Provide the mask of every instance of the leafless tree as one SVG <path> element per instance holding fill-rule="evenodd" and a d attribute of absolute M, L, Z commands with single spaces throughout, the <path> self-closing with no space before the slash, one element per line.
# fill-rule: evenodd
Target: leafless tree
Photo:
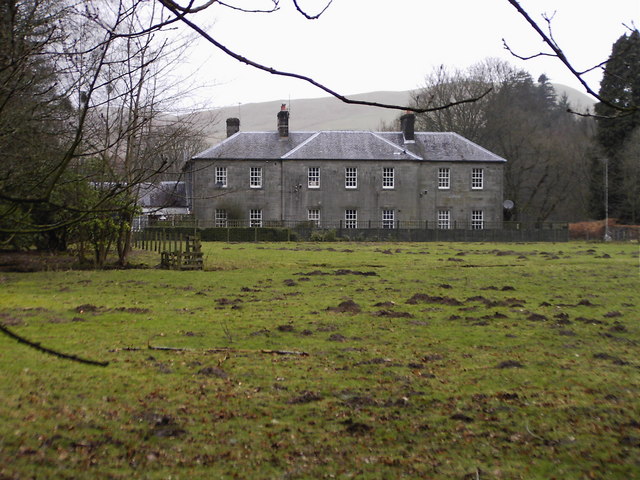
<path fill-rule="evenodd" d="M 24 142 L 18 142 L 19 148 L 4 149 L 2 187 L 0 194 L 0 228 L 6 242 L 16 234 L 67 232 L 69 227 L 97 217 L 119 213 L 120 262 L 126 262 L 131 217 L 135 211 L 138 184 L 152 180 L 167 169 L 177 172 L 180 166 L 169 163 L 184 159 L 175 155 L 175 148 L 193 141 L 199 134 L 187 115 L 170 114 L 189 89 L 183 78 L 178 81 L 173 72 L 183 56 L 186 41 L 168 28 L 175 21 L 158 3 L 123 0 L 116 2 L 86 0 L 69 5 L 61 0 L 45 0 L 41 2 L 8 2 L 5 30 L 15 36 L 0 46 L 1 58 L 6 59 L 0 72 L 6 80 L 0 95 L 0 140 L 16 146 L 16 133 L 24 132 Z M 87 192 L 87 182 L 101 187 Z M 39 112 L 40 116 L 29 115 L 29 109 Z M 172 159 L 166 151 L 174 151 Z"/>

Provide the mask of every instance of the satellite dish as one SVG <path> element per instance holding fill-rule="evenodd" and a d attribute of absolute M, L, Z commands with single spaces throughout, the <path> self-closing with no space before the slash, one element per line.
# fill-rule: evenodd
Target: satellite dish
<path fill-rule="evenodd" d="M 514 205 L 514 201 L 508 199 L 503 202 L 503 207 L 508 210 L 509 210 L 513 209 Z"/>

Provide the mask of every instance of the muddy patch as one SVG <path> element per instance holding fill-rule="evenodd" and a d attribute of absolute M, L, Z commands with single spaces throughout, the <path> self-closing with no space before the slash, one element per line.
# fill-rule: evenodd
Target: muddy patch
<path fill-rule="evenodd" d="M 396 305 L 395 302 L 389 301 L 385 301 L 387 302 L 379 302 L 374 304 L 373 306 L 377 307 L 388 308 L 393 307 Z"/>
<path fill-rule="evenodd" d="M 20 318 L 14 317 L 7 313 L 0 313 L 0 324 L 2 324 L 6 326 L 19 326 L 24 325 L 24 321 Z"/>
<path fill-rule="evenodd" d="M 224 298 L 220 298 L 214 301 L 219 306 L 215 308 L 223 308 L 227 306 L 231 306 L 232 309 L 237 309 L 241 308 L 240 304 L 242 303 L 242 300 L 238 298 L 232 299 Z"/>
<path fill-rule="evenodd" d="M 336 333 L 331 335 L 330 335 L 327 340 L 329 341 L 338 342 L 346 342 L 347 340 L 347 338 L 340 334 Z"/>
<path fill-rule="evenodd" d="M 85 304 L 77 306 L 74 310 L 75 312 L 80 313 L 95 313 L 105 309 L 103 308 L 105 307 L 99 307 L 95 305 L 91 304 Z"/>
<path fill-rule="evenodd" d="M 397 312 L 389 310 L 378 310 L 380 311 L 373 312 L 372 315 L 375 316 L 379 317 L 396 318 L 415 318 L 413 317 L 415 316 L 408 312 Z"/>
<path fill-rule="evenodd" d="M 147 432 L 147 438 L 155 436 L 156 437 L 162 437 L 166 438 L 177 437 L 184 435 L 187 433 L 177 422 L 173 416 L 155 412 L 143 412 L 136 416 L 136 421 L 149 424 L 149 429 Z"/>
<path fill-rule="evenodd" d="M 119 308 L 115 308 L 115 311 L 128 313 L 137 314 L 142 314 L 149 313 L 150 309 L 146 308 L 134 307 L 117 307 Z"/>
<path fill-rule="evenodd" d="M 281 332 L 294 332 L 295 330 L 294 326 L 290 324 L 284 324 L 276 327 L 277 330 Z"/>
<path fill-rule="evenodd" d="M 304 404 L 322 400 L 324 398 L 317 393 L 310 391 L 305 391 L 300 394 L 290 399 L 285 403 L 290 404 Z"/>
<path fill-rule="evenodd" d="M 204 376 L 225 379 L 229 378 L 229 374 L 220 368 L 216 367 L 208 366 L 210 367 L 205 367 L 199 370 L 196 374 Z"/>
<path fill-rule="evenodd" d="M 517 361 L 513 360 L 509 360 L 501 362 L 496 366 L 496 368 L 501 369 L 520 368 L 524 368 L 523 364 Z"/>
<path fill-rule="evenodd" d="M 350 434 L 355 435 L 363 435 L 368 433 L 372 431 L 373 427 L 364 423 L 356 422 L 351 419 L 348 419 L 340 423 L 345 424 L 345 431 Z"/>
<path fill-rule="evenodd" d="M 629 365 L 630 363 L 618 357 L 605 353 L 595 353 L 592 357 L 596 359 L 609 361 L 615 365 L 621 365 L 619 366 Z"/>
<path fill-rule="evenodd" d="M 351 275 L 364 276 L 378 276 L 377 272 L 371 271 L 361 271 L 346 269 L 339 269 L 332 272 L 326 272 L 318 270 L 307 272 L 302 272 L 294 273 L 294 275 L 307 277 L 316 276 L 334 275 L 337 276 Z"/>
<path fill-rule="evenodd" d="M 404 303 L 408 304 L 415 305 L 419 303 L 435 303 L 445 305 L 456 306 L 460 306 L 464 304 L 458 300 L 454 298 L 443 296 L 433 296 L 426 294 L 420 293 L 416 293 Z"/>

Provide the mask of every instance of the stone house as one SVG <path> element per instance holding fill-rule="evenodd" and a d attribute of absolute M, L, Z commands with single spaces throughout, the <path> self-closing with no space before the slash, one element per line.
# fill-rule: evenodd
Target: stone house
<path fill-rule="evenodd" d="M 277 116 L 277 129 L 269 132 L 241 132 L 238 119 L 227 119 L 227 139 L 195 156 L 185 165 L 185 176 L 191 211 L 202 226 L 255 226 L 290 225 L 300 222 L 312 222 L 322 228 L 418 228 L 465 229 L 501 228 L 503 215 L 503 170 L 506 160 L 455 133 L 414 132 L 414 114 L 406 114 L 401 117 L 402 132 L 339 131 L 289 132 L 289 113 L 284 104 Z"/>

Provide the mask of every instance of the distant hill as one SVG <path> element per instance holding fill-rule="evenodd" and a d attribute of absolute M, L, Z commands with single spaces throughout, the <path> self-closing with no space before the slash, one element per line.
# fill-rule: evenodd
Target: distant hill
<path fill-rule="evenodd" d="M 552 84 L 559 99 L 564 94 L 566 95 L 568 100 L 575 112 L 586 113 L 588 110 L 593 113 L 594 106 L 596 102 L 593 98 L 578 90 L 562 84 Z"/>
<path fill-rule="evenodd" d="M 341 130 L 380 130 L 383 124 L 390 124 L 402 113 L 397 110 L 346 104 L 333 97 L 324 97 L 309 99 L 292 99 L 288 107 L 290 111 L 290 129 L 298 131 Z M 227 107 L 196 113 L 195 123 L 202 125 L 208 144 L 213 145 L 223 140 L 226 136 L 226 119 L 232 117 L 240 118 L 240 131 L 263 131 L 276 130 L 276 116 L 282 103 L 280 100 Z M 410 99 L 411 91 L 380 91 L 352 95 L 348 98 L 397 105 L 407 105 Z M 588 108 L 592 109 L 594 102 L 586 95 L 570 87 L 559 84 L 553 84 L 559 96 L 566 94 L 569 101 L 576 110 L 584 111 Z"/>

